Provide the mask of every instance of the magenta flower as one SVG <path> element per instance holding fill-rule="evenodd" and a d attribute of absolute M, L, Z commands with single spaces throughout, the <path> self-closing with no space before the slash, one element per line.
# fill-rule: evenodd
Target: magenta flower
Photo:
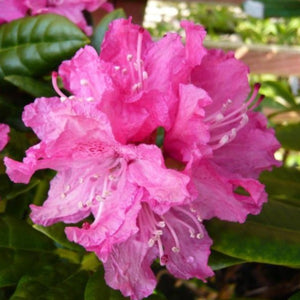
<path fill-rule="evenodd" d="M 159 126 L 169 129 L 174 118 L 174 114 L 177 104 L 178 84 L 189 80 L 190 72 L 193 66 L 200 62 L 206 51 L 201 45 L 206 32 L 199 26 L 186 22 L 185 26 L 187 37 L 186 45 L 184 46 L 179 35 L 170 33 L 157 42 L 153 42 L 148 32 L 139 26 L 132 24 L 130 20 L 119 19 L 111 23 L 101 47 L 100 57 L 92 47 L 88 46 L 78 51 L 72 60 L 63 62 L 59 69 L 59 74 L 63 80 L 65 87 L 75 95 L 96 102 L 99 108 L 107 115 L 110 120 L 115 137 L 121 143 L 146 141 Z"/>
<path fill-rule="evenodd" d="M 9 135 L 8 137 L 9 130 L 9 126 L 5 124 L 1 124 L 0 122 L 0 151 L 5 147 L 9 140 Z"/>
<path fill-rule="evenodd" d="M 172 157 L 182 162 L 189 163 L 185 171 L 192 179 L 191 189 L 199 194 L 193 204 L 193 209 L 204 219 L 215 217 L 225 220 L 244 222 L 249 213 L 256 214 L 260 212 L 262 204 L 268 200 L 262 184 L 257 179 L 261 171 L 270 169 L 274 166 L 279 166 L 280 162 L 274 160 L 274 153 L 280 146 L 274 135 L 274 129 L 267 129 L 267 119 L 261 114 L 253 111 L 263 98 L 261 97 L 255 101 L 260 86 L 256 85 L 252 96 L 246 101 L 250 90 L 247 77 L 248 69 L 243 63 L 235 59 L 232 53 L 226 54 L 218 50 L 210 50 L 200 64 L 191 71 L 191 85 L 180 85 L 179 102 L 177 116 L 173 126 L 166 136 L 164 146 L 165 151 Z M 239 189 L 245 193 L 240 193 Z"/>
<path fill-rule="evenodd" d="M 185 279 L 195 277 L 203 280 L 213 274 L 207 263 L 212 242 L 201 221 L 215 217 L 226 220 L 244 222 L 247 215 L 258 213 L 266 199 L 264 187 L 257 179 L 260 172 L 280 164 L 274 160 L 273 154 L 279 146 L 272 129 L 267 129 L 266 118 L 254 110 L 262 99 L 255 100 L 260 86 L 256 86 L 252 96 L 247 100 L 250 89 L 247 78 L 248 68 L 229 54 L 217 50 L 207 51 L 202 44 L 205 33 L 202 27 L 187 21 L 181 23 L 186 32 L 186 43 L 182 43 L 179 34 L 168 34 L 158 42 L 153 42 L 148 32 L 127 20 L 117 20 L 111 24 L 101 48 L 100 57 L 90 45 L 79 50 L 72 60 L 63 62 L 57 73 L 53 73 L 53 86 L 61 98 L 41 98 L 26 107 L 23 116 L 24 123 L 33 129 L 42 142 L 28 149 L 22 163 L 6 158 L 7 173 L 13 181 L 27 183 L 36 170 L 50 168 L 57 171 L 57 175 L 51 182 L 48 198 L 41 207 L 31 205 L 33 222 L 46 226 L 56 222 L 75 223 L 83 221 L 82 225 L 66 227 L 65 231 L 68 239 L 84 246 L 86 250 L 95 252 L 104 264 L 106 282 L 132 299 L 141 299 L 151 294 L 157 283 L 150 264 L 157 258 L 174 276 Z M 161 149 L 153 143 L 159 126 L 165 129 L 164 143 Z M 59 90 L 56 80 L 59 73 L 65 86 L 73 95 L 68 97 Z M 85 221 L 87 216 L 92 216 L 93 221 Z"/>
<path fill-rule="evenodd" d="M 37 15 L 47 13 L 52 13 L 61 15 L 66 17 L 74 23 L 80 28 L 88 35 L 92 35 L 92 27 L 88 25 L 84 17 L 83 12 L 85 10 L 91 12 L 96 10 L 101 7 L 109 11 L 111 11 L 113 7 L 105 0 L 2 0 L 0 3 L 0 24 L 24 17 L 28 13 L 31 15 Z"/>

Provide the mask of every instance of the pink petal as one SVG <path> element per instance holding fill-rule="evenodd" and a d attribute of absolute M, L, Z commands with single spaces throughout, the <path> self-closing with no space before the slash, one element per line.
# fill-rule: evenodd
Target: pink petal
<path fill-rule="evenodd" d="M 192 181 L 196 190 L 198 191 L 198 197 L 193 204 L 197 210 L 202 219 L 208 219 L 217 217 L 223 220 L 234 221 L 242 223 L 244 222 L 248 214 L 258 214 L 260 211 L 263 203 L 267 201 L 267 196 L 264 190 L 264 186 L 254 179 L 250 178 L 243 178 L 237 174 L 232 174 L 218 166 L 213 161 L 207 160 L 203 160 L 192 166 L 191 171 Z M 250 195 L 241 195 L 236 193 L 235 190 L 239 187 L 246 191 Z"/>
<path fill-rule="evenodd" d="M 142 59 L 144 58 L 143 56 L 147 48 L 151 45 L 152 41 L 150 34 L 145 30 L 139 30 L 142 28 L 139 26 L 131 23 L 131 20 L 122 19 L 118 19 L 111 23 L 101 46 L 100 57 L 103 60 L 113 64 L 116 66 L 121 66 L 123 67 L 128 66 L 130 70 L 131 61 L 136 61 L 137 56 L 137 52 L 138 36 L 140 32 L 142 35 L 142 43 L 141 47 Z M 130 58 L 127 56 L 130 55 Z"/>
<path fill-rule="evenodd" d="M 83 228 L 71 227 L 67 227 L 65 231 L 68 239 L 82 245 L 86 250 L 95 252 L 102 261 L 106 261 L 114 244 L 118 244 L 125 241 L 137 232 L 136 220 L 140 207 L 139 202 L 142 195 L 135 185 L 130 184 L 127 182 L 123 187 L 119 185 L 118 189 L 112 193 L 110 197 L 105 201 L 104 199 L 103 208 L 100 208 L 101 202 L 98 208 L 93 213 L 95 218 L 99 217 L 89 226 L 84 226 Z M 102 209 L 102 213 L 98 216 L 99 209 Z"/>
<path fill-rule="evenodd" d="M 205 113 L 204 108 L 212 101 L 205 91 L 190 84 L 191 85 L 179 85 L 179 106 L 174 124 L 170 131 L 165 135 L 164 148 L 167 153 L 177 160 L 186 162 L 190 160 L 192 154 L 200 151 L 199 150 L 199 146 L 204 145 L 209 141 L 210 135 L 209 137 L 208 127 L 204 122 Z M 198 154 L 198 156 L 201 156 L 200 152 Z"/>
<path fill-rule="evenodd" d="M 80 28 L 88 35 L 92 35 L 92 27 L 88 25 L 83 14 L 83 10 L 93 11 L 105 4 L 103 0 L 83 0 L 85 1 L 79 0 L 65 0 L 60 2 L 54 3 L 49 4 L 46 0 L 26 0 L 26 4 L 31 10 L 32 15 L 36 15 L 46 13 L 51 13 L 58 14 L 64 16 L 74 23 Z"/>
<path fill-rule="evenodd" d="M 9 138 L 8 134 L 10 130 L 8 125 L 4 124 L 1 124 L 0 122 L 0 151 L 5 147 L 9 140 Z"/>
<path fill-rule="evenodd" d="M 163 162 L 163 158 L 159 149 L 155 145 L 150 146 L 140 145 L 138 149 L 141 158 L 130 164 L 129 169 L 129 180 L 144 188 L 149 193 L 149 197 L 145 197 L 144 200 L 150 204 L 152 210 L 160 214 L 164 213 L 172 206 L 190 202 L 190 195 L 187 189 L 187 185 L 189 182 L 189 177 L 178 171 L 166 168 Z"/>
<path fill-rule="evenodd" d="M 100 102 L 105 92 L 112 89 L 112 84 L 106 70 L 107 66 L 102 62 L 100 60 L 98 55 L 96 51 L 93 47 L 89 46 L 85 46 L 85 47 L 77 51 L 74 57 L 70 60 L 65 61 L 60 65 L 59 70 L 59 74 L 62 78 L 65 88 L 72 92 L 72 93 L 78 97 L 91 102 L 96 101 Z"/>
<path fill-rule="evenodd" d="M 234 110 L 240 107 L 247 98 L 250 91 L 250 88 L 248 82 L 248 67 L 241 62 L 235 59 L 233 53 L 226 54 L 221 50 L 210 50 L 205 57 L 204 57 L 200 66 L 195 67 L 191 74 L 191 80 L 193 84 L 207 91 L 213 102 L 210 106 L 206 108 L 206 115 L 208 116 L 216 112 L 221 110 L 222 106 L 226 103 L 228 99 L 232 100 L 232 105 L 230 106 L 230 110 Z"/>
<path fill-rule="evenodd" d="M 250 177 L 257 178 L 263 170 L 270 170 L 274 166 L 280 166 L 281 162 L 274 160 L 274 153 L 280 146 L 274 135 L 274 130 L 271 128 L 267 129 L 267 119 L 260 113 L 248 112 L 249 120 L 247 124 L 239 132 L 234 140 L 214 152 L 214 160 L 217 164 L 233 173 L 236 173 L 244 177 Z"/>
<path fill-rule="evenodd" d="M 138 232 L 137 234 L 118 246 L 114 246 L 111 254 L 108 260 L 104 263 L 105 273 L 105 279 L 108 285 L 115 289 L 119 289 L 124 296 L 128 296 L 133 300 L 137 300 L 142 299 L 152 294 L 156 284 L 156 279 L 150 267 L 156 256 L 155 248 L 149 248 L 147 242 L 142 239 Z"/>
<path fill-rule="evenodd" d="M 213 272 L 208 265 L 208 260 L 210 253 L 210 247 L 212 242 L 202 224 L 195 218 L 193 219 L 188 216 L 192 214 L 189 209 L 185 207 L 181 207 L 180 210 L 176 208 L 171 209 L 164 217 L 166 224 L 166 228 L 162 236 L 162 241 L 164 245 L 164 252 L 167 258 L 166 266 L 170 273 L 178 278 L 187 279 L 195 277 L 204 280 L 208 277 L 212 276 Z M 179 243 L 176 251 L 172 251 L 176 245 L 173 236 L 175 233 Z M 168 232 L 168 227 L 172 227 L 174 233 Z"/>
<path fill-rule="evenodd" d="M 191 66 L 195 66 L 200 64 L 207 51 L 203 45 L 203 41 L 206 35 L 206 31 L 205 30 L 202 26 L 198 25 L 196 25 L 192 22 L 186 20 L 182 20 L 180 24 L 183 29 L 184 27 L 186 34 L 186 44 L 185 48 L 186 52 L 186 58 L 189 63 Z"/>
<path fill-rule="evenodd" d="M 24 3 L 24 0 L 4 0 L 0 1 L 0 24 L 12 21 L 13 20 L 21 18 L 25 16 L 28 9 Z"/>

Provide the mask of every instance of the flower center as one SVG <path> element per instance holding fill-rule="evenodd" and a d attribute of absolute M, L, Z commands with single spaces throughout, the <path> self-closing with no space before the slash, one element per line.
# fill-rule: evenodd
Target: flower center
<path fill-rule="evenodd" d="M 127 67 L 122 68 L 119 66 L 114 66 L 114 70 L 117 72 L 121 72 L 122 76 L 127 77 L 125 76 L 129 76 L 131 85 L 131 90 L 134 92 L 140 92 L 144 87 L 144 81 L 148 78 L 148 74 L 144 69 L 144 63 L 141 57 L 142 53 L 142 45 L 144 29 L 140 28 L 138 33 L 137 42 L 136 55 L 136 59 L 134 62 L 134 55 L 130 53 L 127 54 L 126 59 L 127 63 Z"/>
<path fill-rule="evenodd" d="M 248 122 L 248 116 L 247 114 L 248 110 L 253 110 L 260 104 L 264 97 L 262 94 L 256 102 L 256 98 L 260 88 L 260 84 L 255 84 L 253 92 L 248 101 L 241 105 L 240 107 L 230 111 L 230 107 L 232 106 L 232 100 L 228 99 L 226 103 L 224 103 L 220 111 L 216 112 L 210 116 L 206 117 L 205 120 L 209 125 L 211 135 L 210 144 L 213 150 L 218 149 L 230 142 L 236 137 L 238 131 L 242 129 Z"/>
<path fill-rule="evenodd" d="M 120 181 L 126 167 L 126 163 L 123 159 L 119 158 L 112 162 L 108 165 L 102 167 L 107 171 L 102 174 L 96 173 L 82 174 L 78 179 L 78 181 L 73 184 L 69 184 L 64 187 L 64 191 L 61 195 L 61 199 L 66 199 L 73 196 L 76 200 L 80 189 L 80 194 L 85 195 L 85 199 L 81 199 L 78 203 L 78 208 L 85 211 L 93 209 L 94 216 L 94 220 L 91 226 L 96 226 L 101 216 L 105 202 L 110 200 L 110 198 L 114 197 L 114 192 L 117 191 L 119 182 Z M 84 223 L 85 228 L 88 224 Z"/>
<path fill-rule="evenodd" d="M 143 213 L 139 217 L 140 226 L 148 225 L 148 229 L 151 237 L 148 241 L 148 246 L 153 247 L 156 243 L 159 251 L 160 264 L 165 265 L 168 261 L 168 255 L 164 252 L 168 252 L 170 250 L 174 253 L 179 253 L 181 248 L 180 241 L 177 233 L 176 228 L 173 224 L 179 225 L 186 229 L 186 231 L 190 238 L 202 239 L 204 235 L 200 224 L 202 221 L 201 217 L 195 215 L 196 211 L 192 209 L 188 210 L 187 208 L 179 206 L 172 208 L 172 216 L 170 216 L 173 220 L 176 219 L 176 222 L 170 222 L 170 218 L 158 215 L 152 212 L 147 204 L 143 204 Z M 162 240 L 162 236 L 166 234 L 170 236 L 173 242 L 173 244 L 170 249 L 165 249 Z"/>

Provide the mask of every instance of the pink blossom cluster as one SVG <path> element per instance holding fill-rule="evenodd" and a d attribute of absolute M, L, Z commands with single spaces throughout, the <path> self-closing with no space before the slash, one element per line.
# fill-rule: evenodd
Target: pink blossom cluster
<path fill-rule="evenodd" d="M 133 299 L 141 299 L 151 294 L 156 286 L 156 279 L 151 269 L 152 262 L 157 259 L 176 277 L 185 279 L 196 277 L 204 280 L 213 274 L 208 262 L 212 241 L 203 225 L 203 221 L 215 217 L 231 221 L 244 222 L 248 214 L 258 214 L 267 198 L 264 187 L 257 179 L 261 171 L 280 165 L 274 158 L 274 153 L 279 147 L 273 130 L 267 128 L 267 120 L 261 113 L 253 111 L 263 98 L 258 96 L 259 85 L 255 86 L 253 93 L 249 98 L 248 68 L 231 53 L 226 54 L 220 50 L 206 50 L 202 44 L 206 33 L 202 27 L 187 21 L 180 22 L 186 33 L 185 44 L 177 33 L 168 33 L 158 41 L 153 41 L 147 31 L 125 19 L 112 22 L 102 44 L 100 55 L 90 46 L 83 47 L 71 60 L 62 62 L 57 73 L 53 73 L 53 84 L 60 97 L 37 99 L 26 107 L 23 114 L 24 123 L 33 129 L 41 142 L 27 150 L 23 163 L 6 158 L 7 173 L 14 182 L 28 183 L 35 170 L 48 168 L 56 170 L 58 174 L 51 182 L 48 198 L 42 206 L 31 205 L 31 217 L 34 222 L 46 226 L 58 222 L 82 224 L 68 226 L 65 231 L 68 239 L 83 246 L 88 251 L 93 251 L 104 264 L 106 283 Z M 72 95 L 65 95 L 57 86 L 56 80 L 58 75 L 62 78 L 65 87 Z M 162 127 L 165 133 L 162 147 L 157 146 L 155 142 Z"/>
<path fill-rule="evenodd" d="M 107 0 L 0 0 L 0 24 L 24 17 L 29 13 L 31 15 L 36 15 L 48 13 L 52 13 L 61 15 L 66 17 L 74 23 L 80 28 L 88 35 L 92 35 L 92 27 L 88 25 L 84 17 L 83 12 L 84 10 L 92 12 L 101 7 L 109 11 L 112 10 L 111 4 L 107 3 Z"/>
<path fill-rule="evenodd" d="M 0 123 L 0 151 L 5 147 L 9 140 L 9 135 L 8 137 L 9 130 L 9 126 L 5 124 Z"/>

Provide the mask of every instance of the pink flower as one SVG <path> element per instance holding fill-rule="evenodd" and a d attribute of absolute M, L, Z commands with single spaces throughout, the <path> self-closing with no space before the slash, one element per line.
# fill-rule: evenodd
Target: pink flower
<path fill-rule="evenodd" d="M 13 20 L 21 18 L 25 16 L 28 9 L 24 2 L 26 1 L 24 0 L 1 0 L 0 3 L 0 24 L 12 21 Z"/>
<path fill-rule="evenodd" d="M 9 126 L 5 124 L 1 124 L 0 122 L 0 151 L 5 147 L 9 140 L 9 135 L 8 137 L 9 130 Z"/>
<path fill-rule="evenodd" d="M 202 57 L 206 54 L 206 50 L 200 46 L 205 35 L 205 31 L 198 25 L 193 26 L 188 22 L 184 23 L 187 36 L 186 46 L 182 44 L 180 35 L 170 33 L 157 42 L 153 42 L 148 32 L 139 26 L 132 24 L 130 20 L 121 19 L 112 22 L 102 44 L 99 58 L 93 47 L 88 46 L 78 51 L 73 59 L 62 64 L 59 69 L 59 74 L 63 80 L 65 87 L 78 97 L 82 97 L 91 101 L 95 101 L 100 109 L 105 112 L 110 120 L 115 137 L 121 143 L 146 141 L 159 126 L 169 129 L 174 117 L 174 112 L 178 104 L 177 96 L 179 83 L 188 81 L 192 67 L 201 62 Z M 115 118 L 116 113 L 119 117 Z"/>
<path fill-rule="evenodd" d="M 190 175 L 192 181 L 190 188 L 199 195 L 193 203 L 193 208 L 204 219 L 215 217 L 225 220 L 244 222 L 249 213 L 256 214 L 260 212 L 262 204 L 268 200 L 262 184 L 257 179 L 261 171 L 270 170 L 272 166 L 277 166 L 281 164 L 274 159 L 274 153 L 280 146 L 275 137 L 273 129 L 267 129 L 267 119 L 261 114 L 253 111 L 263 98 L 255 101 L 259 88 L 256 84 L 252 97 L 246 101 L 250 90 L 247 77 L 248 69 L 243 63 L 236 60 L 231 53 L 227 54 L 218 50 L 211 50 L 203 58 L 200 65 L 196 66 L 191 73 L 191 84 L 180 86 L 178 111 L 173 127 L 166 134 L 164 148 L 167 154 L 182 162 L 188 163 L 185 172 Z"/>
<path fill-rule="evenodd" d="M 68 223 L 75 223 L 92 214 L 95 221 L 90 225 L 85 224 L 82 229 L 72 227 L 67 230 L 69 238 L 79 243 L 88 249 L 95 251 L 102 260 L 106 260 L 113 244 L 123 242 L 138 230 L 135 222 L 142 202 L 148 203 L 154 212 L 161 214 L 165 213 L 171 207 L 189 202 L 190 198 L 186 187 L 189 181 L 189 177 L 175 170 L 166 169 L 161 152 L 155 145 L 122 145 L 114 139 L 108 119 L 101 111 L 95 110 L 93 105 L 83 105 L 79 99 L 74 99 L 62 102 L 59 98 L 41 98 L 26 107 L 23 116 L 24 123 L 34 129 L 41 142 L 27 150 L 23 164 L 5 157 L 7 173 L 14 182 L 27 183 L 34 172 L 39 169 L 50 168 L 57 171 L 56 177 L 52 180 L 48 198 L 42 207 L 31 206 L 32 212 L 31 217 L 34 222 L 46 226 L 61 221 Z"/>
<path fill-rule="evenodd" d="M 89 46 L 79 50 L 72 60 L 63 62 L 58 71 L 65 86 L 73 95 L 68 97 L 61 92 L 56 83 L 58 73 L 53 73 L 53 86 L 61 98 L 41 98 L 26 107 L 23 116 L 24 123 L 33 129 L 42 142 L 28 149 L 22 163 L 6 158 L 7 173 L 13 181 L 27 183 L 36 170 L 50 168 L 57 171 L 57 175 L 51 182 L 48 198 L 41 207 L 31 205 L 33 222 L 46 226 L 56 222 L 77 223 L 92 214 L 93 222 L 84 221 L 81 227 L 71 226 L 65 230 L 68 239 L 82 245 L 89 251 L 94 251 L 104 264 L 107 284 L 133 299 L 141 299 L 151 294 L 157 283 L 150 266 L 156 258 L 175 276 L 186 279 L 194 276 L 203 280 L 214 273 L 207 264 L 212 242 L 201 221 L 215 217 L 226 220 L 244 222 L 249 213 L 257 214 L 266 200 L 265 188 L 257 179 L 260 172 L 278 164 L 272 155 L 279 146 L 272 129 L 268 129 L 266 118 L 253 110 L 260 104 L 261 96 L 256 102 L 259 86 L 255 87 L 252 96 L 247 100 L 250 89 L 247 78 L 248 68 L 229 54 L 217 50 L 207 51 L 202 44 L 205 33 L 202 27 L 187 21 L 181 23 L 186 32 L 186 41 L 184 45 L 177 34 L 168 34 L 158 42 L 153 42 L 148 32 L 126 20 L 117 20 L 111 24 L 101 48 L 100 56 Z M 166 130 L 162 150 L 153 143 L 159 126 Z"/>
<path fill-rule="evenodd" d="M 88 25 L 84 17 L 83 12 L 85 10 L 91 12 L 97 10 L 100 6 L 109 11 L 112 11 L 112 6 L 104 0 L 2 0 L 0 3 L 0 24 L 6 22 L 16 19 L 24 17 L 29 10 L 29 15 L 37 15 L 47 13 L 52 13 L 61 15 L 66 17 L 74 23 L 80 28 L 88 35 L 92 35 L 92 27 Z"/>
<path fill-rule="evenodd" d="M 136 25 L 132 24 L 130 20 L 116 20 L 111 24 L 103 42 L 100 57 L 92 47 L 87 46 L 83 49 L 79 50 L 73 59 L 62 64 L 59 69 L 59 75 L 62 77 L 65 87 L 78 97 L 83 97 L 92 102 L 107 115 L 110 120 L 115 137 L 118 141 L 123 143 L 141 141 L 150 136 L 155 129 L 159 126 L 165 126 L 168 122 L 168 99 L 165 94 L 165 90 L 156 84 L 152 84 L 153 78 L 157 71 L 156 65 L 148 67 L 148 63 L 155 61 L 153 54 L 149 53 L 149 49 L 153 48 L 155 44 L 148 33 Z M 157 51 L 163 51 L 163 48 L 157 47 Z"/>
<path fill-rule="evenodd" d="M 130 296 L 131 299 L 142 299 L 152 293 L 156 283 L 155 278 L 150 266 L 154 259 L 159 257 L 161 265 L 165 265 L 169 272 L 175 276 L 180 278 L 187 279 L 194 277 L 204 280 L 208 277 L 214 275 L 211 269 L 207 264 L 212 242 L 204 228 L 200 219 L 185 206 L 180 206 L 172 208 L 164 215 L 155 214 L 148 205 L 143 204 L 139 214 L 137 223 L 139 230 L 135 235 L 123 243 L 114 246 L 108 260 L 104 263 L 105 273 L 105 279 L 110 286 L 116 289 L 120 289 L 125 296 Z"/>

